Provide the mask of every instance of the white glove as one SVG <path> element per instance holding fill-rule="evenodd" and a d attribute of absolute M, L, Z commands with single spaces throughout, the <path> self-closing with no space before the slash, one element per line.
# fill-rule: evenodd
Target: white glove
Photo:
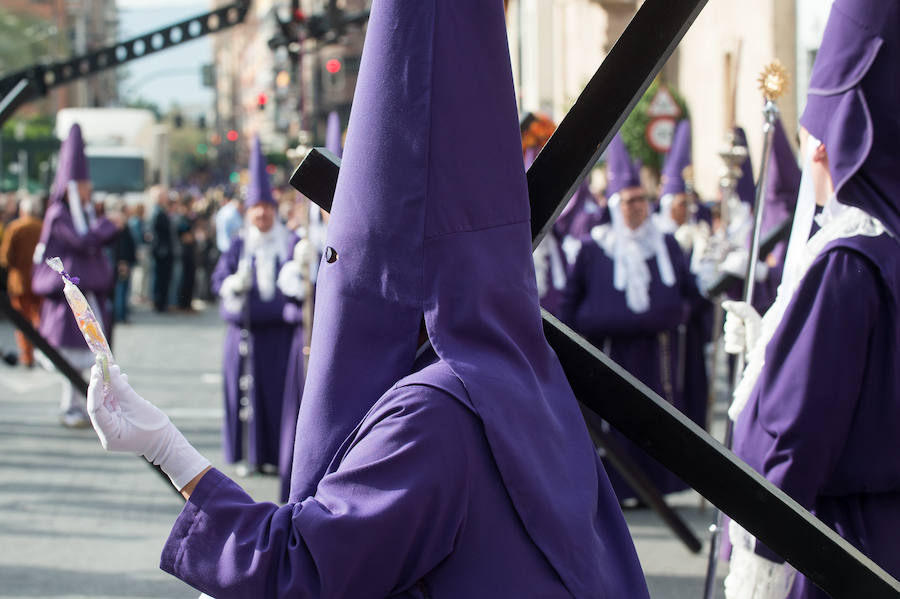
<path fill-rule="evenodd" d="M 750 304 L 740 301 L 724 301 L 721 306 L 726 312 L 723 334 L 724 348 L 726 352 L 732 354 L 749 353 L 755 346 L 761 334 L 761 317 Z"/>
<path fill-rule="evenodd" d="M 746 276 L 746 270 L 748 258 L 748 251 L 745 249 L 737 249 L 729 253 L 722 262 L 719 267 L 722 272 L 734 275 L 742 279 Z M 762 282 L 767 279 L 769 268 L 767 264 L 762 261 L 758 261 L 755 273 L 755 278 L 757 282 Z"/>
<path fill-rule="evenodd" d="M 243 308 L 246 292 L 250 290 L 252 286 L 252 277 L 251 272 L 247 269 L 240 269 L 235 273 L 228 276 L 224 279 L 220 288 L 219 294 L 223 301 L 225 309 L 229 312 L 234 313 L 239 313 Z"/>
<path fill-rule="evenodd" d="M 729 573 L 724 580 L 725 599 L 785 599 L 790 591 L 797 571 L 787 563 L 775 563 L 754 553 L 755 538 L 733 521 L 729 525 L 729 537 L 733 546 L 731 556 Z"/>
<path fill-rule="evenodd" d="M 301 301 L 305 299 L 306 291 L 305 281 L 300 263 L 294 259 L 285 263 L 279 272 L 277 279 L 277 285 L 279 290 L 286 296 L 294 298 Z"/>
<path fill-rule="evenodd" d="M 128 385 L 127 378 L 116 364 L 109 367 L 109 395 L 115 402 L 104 403 L 103 380 L 100 366 L 94 365 L 91 371 L 91 377 L 87 395 L 87 406 L 90 419 L 104 449 L 110 451 L 131 452 L 143 455 L 147 460 L 161 468 L 179 491 L 196 476 L 209 466 L 210 462 L 191 446 L 182 434 L 171 422 L 166 414 L 141 397 Z"/>

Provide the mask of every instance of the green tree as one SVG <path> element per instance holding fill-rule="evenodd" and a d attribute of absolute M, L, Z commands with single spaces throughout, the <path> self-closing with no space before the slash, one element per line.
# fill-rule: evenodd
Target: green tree
<path fill-rule="evenodd" d="M 620 132 L 622 138 L 633 159 L 640 159 L 644 165 L 654 170 L 657 176 L 661 169 L 664 153 L 658 152 L 651 147 L 645 136 L 646 129 L 651 119 L 647 112 L 653 98 L 660 87 L 660 83 L 657 78 L 649 87 L 623 125 Z M 666 85 L 682 112 L 680 119 L 689 119 L 690 115 L 686 104 L 682 96 L 671 85 Z"/>

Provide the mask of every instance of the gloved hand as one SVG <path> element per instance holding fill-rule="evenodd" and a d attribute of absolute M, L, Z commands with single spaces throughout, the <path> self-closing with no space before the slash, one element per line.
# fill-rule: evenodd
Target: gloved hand
<path fill-rule="evenodd" d="M 723 301 L 722 306 L 726 313 L 723 334 L 724 348 L 727 353 L 734 354 L 744 353 L 746 355 L 754 348 L 761 334 L 761 317 L 750 304 L 740 301 Z"/>
<path fill-rule="evenodd" d="M 87 406 L 90 419 L 103 447 L 108 451 L 133 452 L 141 455 L 164 471 L 179 491 L 196 476 L 209 466 L 210 462 L 192 447 L 181 433 L 163 412 L 141 397 L 128 385 L 127 378 L 116 364 L 109 367 L 109 391 L 114 402 L 104 402 L 103 379 L 100 365 L 92 367 L 87 397 Z"/>
<path fill-rule="evenodd" d="M 307 282 L 306 278 L 309 273 L 309 265 L 311 260 L 316 259 L 311 243 L 306 239 L 301 239 L 295 246 L 293 252 L 293 259 L 284 264 L 278 274 L 277 285 L 280 291 L 285 295 L 301 301 L 305 299 Z"/>
<path fill-rule="evenodd" d="M 724 581 L 726 599 L 785 599 L 789 593 L 797 571 L 787 563 L 776 563 L 757 555 L 754 551 L 755 538 L 733 521 L 729 525 L 729 537 L 733 544 L 729 572 Z"/>
<path fill-rule="evenodd" d="M 724 259 L 718 268 L 723 272 L 734 275 L 742 279 L 746 276 L 746 270 L 748 258 L 748 253 L 746 249 L 738 249 L 730 252 Z M 767 280 L 769 267 L 766 263 L 758 260 L 755 272 L 755 278 L 758 283 Z"/>
<path fill-rule="evenodd" d="M 221 288 L 220 294 L 240 295 L 249 291 L 252 286 L 252 276 L 249 269 L 239 269 L 235 273 L 226 277 L 223 281 Z"/>

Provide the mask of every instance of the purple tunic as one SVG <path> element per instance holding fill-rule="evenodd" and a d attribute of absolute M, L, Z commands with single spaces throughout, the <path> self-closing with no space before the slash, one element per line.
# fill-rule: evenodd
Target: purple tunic
<path fill-rule="evenodd" d="M 282 430 L 286 381 L 289 368 L 290 350 L 295 337 L 302 336 L 299 324 L 299 308 L 277 289 L 272 301 L 263 301 L 256 286 L 256 268 L 253 262 L 253 284 L 243 313 L 231 313 L 220 305 L 220 313 L 228 325 L 225 338 L 223 371 L 225 402 L 223 434 L 224 457 L 230 464 L 239 461 L 244 454 L 241 422 L 238 416 L 240 393 L 239 385 L 242 359 L 240 354 L 241 330 L 249 322 L 252 348 L 253 395 L 251 399 L 253 411 L 253 424 L 250 429 L 247 456 L 251 464 L 280 465 Z M 237 271 L 244 244 L 243 238 L 236 236 L 228 251 L 220 257 L 212 276 L 213 292 L 218 293 L 225 278 Z M 291 446 L 293 425 L 286 423 L 288 436 L 284 442 Z M 295 407 L 299 402 L 299 396 L 291 399 Z M 296 240 L 292 235 L 290 248 Z"/>
<path fill-rule="evenodd" d="M 685 410 L 683 391 L 679 387 L 679 325 L 684 324 L 690 302 L 697 294 L 681 248 L 671 235 L 665 235 L 666 245 L 676 277 L 675 285 L 668 287 L 661 281 L 655 256 L 647 260 L 651 281 L 649 287 L 650 309 L 643 313 L 635 313 L 627 306 L 624 292 L 613 287 L 614 262 L 592 238 L 586 238 L 572 268 L 562 307 L 562 320 L 655 392 L 681 410 Z M 656 461 L 623 436 L 616 433 L 619 443 L 628 450 L 634 459 L 663 493 L 684 489 L 685 485 Z M 634 491 L 615 470 L 609 470 L 609 477 L 620 500 L 636 497 Z"/>
<path fill-rule="evenodd" d="M 898 243 L 886 234 L 875 238 L 861 236 L 832 242 L 810 267 L 789 305 L 779 327 L 766 348 L 766 365 L 735 427 L 734 450 L 743 459 L 894 576 L 900 576 L 900 555 L 897 538 L 900 521 L 900 437 L 897 433 L 900 420 L 900 369 L 896 368 L 900 336 L 900 267 Z M 828 596 L 799 574 L 791 593 L 792 598 L 824 599 Z M 759 542 L 756 551 L 771 560 L 783 561 Z"/>
<path fill-rule="evenodd" d="M 80 278 L 79 287 L 85 295 L 94 294 L 106 335 L 110 333 L 111 317 L 108 302 L 113 283 L 112 267 L 109 258 L 103 253 L 104 247 L 111 245 L 116 237 L 118 231 L 112 222 L 103 218 L 97 219 L 84 235 L 79 235 L 75 228 L 69 210 L 63 199 L 49 206 L 43 224 L 46 234 L 46 247 L 43 258 L 59 256 L 66 271 Z M 35 293 L 44 296 L 41 308 L 40 332 L 53 347 L 87 349 L 86 344 L 63 294 L 63 279 L 42 262 L 33 266 L 32 288 Z"/>

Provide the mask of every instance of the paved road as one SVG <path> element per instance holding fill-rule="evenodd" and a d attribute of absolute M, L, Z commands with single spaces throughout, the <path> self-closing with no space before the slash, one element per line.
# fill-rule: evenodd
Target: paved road
<path fill-rule="evenodd" d="M 0 598 L 115 599 L 196 598 L 199 593 L 158 569 L 159 553 L 171 525 L 183 502 L 140 457 L 105 453 L 91 430 L 70 430 L 59 426 L 57 408 L 62 381 L 57 374 L 0 365 Z M 116 328 L 115 352 L 135 388 L 169 414 L 194 445 L 226 473 L 233 474 L 231 467 L 223 466 L 219 435 L 221 415 L 220 360 L 223 329 L 214 309 L 195 314 L 157 314 L 137 311 L 133 323 Z M 707 556 L 690 554 L 648 510 L 629 510 L 626 515 L 654 599 L 700 599 Z M 712 509 L 699 510 L 699 497 L 691 491 L 671 497 L 679 512 L 704 541 Z M 271 476 L 239 479 L 255 500 L 277 500 L 277 479 Z M 0 320 L 0 349 L 13 347 L 12 327 Z"/>

